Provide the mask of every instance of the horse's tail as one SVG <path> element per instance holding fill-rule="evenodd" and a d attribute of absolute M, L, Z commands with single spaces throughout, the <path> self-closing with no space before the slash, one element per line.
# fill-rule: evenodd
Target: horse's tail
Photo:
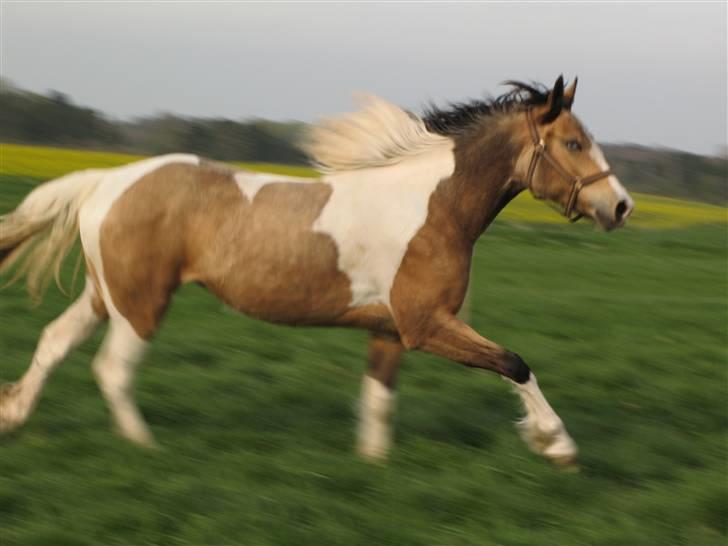
<path fill-rule="evenodd" d="M 97 186 L 106 171 L 97 169 L 76 172 L 45 183 L 34 189 L 13 212 L 0 216 L 0 275 L 7 273 L 13 266 L 17 266 L 11 278 L 4 286 L 11 284 L 21 278 L 26 276 L 28 293 L 38 303 L 52 276 L 60 288 L 60 270 L 62 262 L 73 246 L 79 233 L 78 217 L 81 206 Z"/>

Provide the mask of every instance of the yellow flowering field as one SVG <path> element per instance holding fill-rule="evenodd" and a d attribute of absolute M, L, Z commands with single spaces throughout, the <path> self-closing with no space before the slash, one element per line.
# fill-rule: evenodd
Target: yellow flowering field
<path fill-rule="evenodd" d="M 76 170 L 119 166 L 142 158 L 143 156 L 119 153 L 8 144 L 0 144 L 0 176 L 27 177 L 37 180 L 51 179 Z M 635 212 L 629 223 L 633 226 L 656 228 L 665 228 L 728 222 L 728 209 L 723 207 L 644 194 L 633 194 L 636 204 Z M 537 201 L 525 191 L 502 214 L 500 219 L 513 222 L 544 223 L 557 223 L 565 221 L 547 206 Z M 253 170 L 305 177 L 316 177 L 316 171 L 307 167 L 259 163 L 234 163 L 241 167 Z"/>

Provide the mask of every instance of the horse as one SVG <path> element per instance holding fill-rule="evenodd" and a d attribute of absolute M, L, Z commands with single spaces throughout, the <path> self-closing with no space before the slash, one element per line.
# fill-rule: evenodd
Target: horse
<path fill-rule="evenodd" d="M 623 226 L 634 207 L 633 201 L 610 169 L 597 143 L 571 111 L 577 80 L 566 86 L 561 75 L 552 88 L 508 80 L 509 91 L 498 97 L 428 108 L 419 116 L 375 96 L 366 96 L 359 111 L 322 120 L 311 128 L 303 145 L 321 173 L 315 180 L 240 170 L 193 155 L 175 154 L 145 159 L 122 167 L 76 172 L 38 186 L 11 212 L 0 218 L 0 273 L 15 271 L 14 279 L 25 275 L 30 295 L 39 298 L 80 235 L 86 285 L 77 300 L 43 330 L 29 368 L 18 382 L 0 387 L 0 432 L 16 428 L 28 419 L 49 376 L 71 350 L 88 338 L 101 323 L 108 322 L 108 330 L 91 367 L 120 436 L 143 446 L 155 446 L 154 439 L 133 398 L 134 374 L 179 285 L 199 283 L 230 307 L 246 315 L 277 324 L 360 328 L 371 332 L 368 368 L 363 378 L 357 448 L 362 456 L 373 461 L 386 459 L 392 442 L 390 418 L 394 408 L 398 362 L 403 350 L 425 351 L 469 367 L 492 371 L 509 381 L 521 398 L 526 412 L 518 426 L 530 449 L 557 464 L 570 465 L 576 461 L 577 446 L 540 390 L 535 374 L 519 355 L 480 335 L 456 316 L 466 294 L 474 245 L 504 206 L 525 189 L 556 207 L 571 221 L 587 216 L 605 231 Z"/>

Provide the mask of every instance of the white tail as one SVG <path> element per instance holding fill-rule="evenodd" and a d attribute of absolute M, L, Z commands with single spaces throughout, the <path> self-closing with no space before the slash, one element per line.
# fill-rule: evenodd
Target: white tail
<path fill-rule="evenodd" d="M 97 169 L 76 172 L 43 184 L 34 189 L 15 210 L 0 217 L 0 276 L 17 264 L 16 269 L 8 284 L 26 275 L 28 292 L 38 302 L 52 275 L 60 287 L 60 266 L 71 249 L 78 235 L 78 215 L 80 207 L 96 187 L 106 171 Z"/>

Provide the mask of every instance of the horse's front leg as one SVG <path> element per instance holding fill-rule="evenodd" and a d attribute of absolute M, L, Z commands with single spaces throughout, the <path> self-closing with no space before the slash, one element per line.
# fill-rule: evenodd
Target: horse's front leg
<path fill-rule="evenodd" d="M 481 336 L 466 324 L 445 310 L 430 314 L 431 319 L 424 323 L 417 321 L 411 331 L 401 332 L 402 341 L 407 349 L 417 349 L 436 354 L 471 367 L 482 368 L 496 372 L 510 381 L 520 395 L 526 411 L 526 416 L 519 424 L 523 436 L 531 449 L 558 464 L 567 465 L 574 463 L 577 453 L 576 445 L 567 432 L 562 421 L 549 404 L 541 392 L 535 376 L 524 361 L 516 354 Z"/>
<path fill-rule="evenodd" d="M 397 373 L 401 357 L 404 348 L 397 336 L 376 333 L 370 333 L 368 370 L 363 379 L 360 408 L 360 419 L 358 432 L 357 449 L 360 455 L 373 460 L 381 460 L 386 458 L 392 444 L 391 417 L 394 410 Z"/>

